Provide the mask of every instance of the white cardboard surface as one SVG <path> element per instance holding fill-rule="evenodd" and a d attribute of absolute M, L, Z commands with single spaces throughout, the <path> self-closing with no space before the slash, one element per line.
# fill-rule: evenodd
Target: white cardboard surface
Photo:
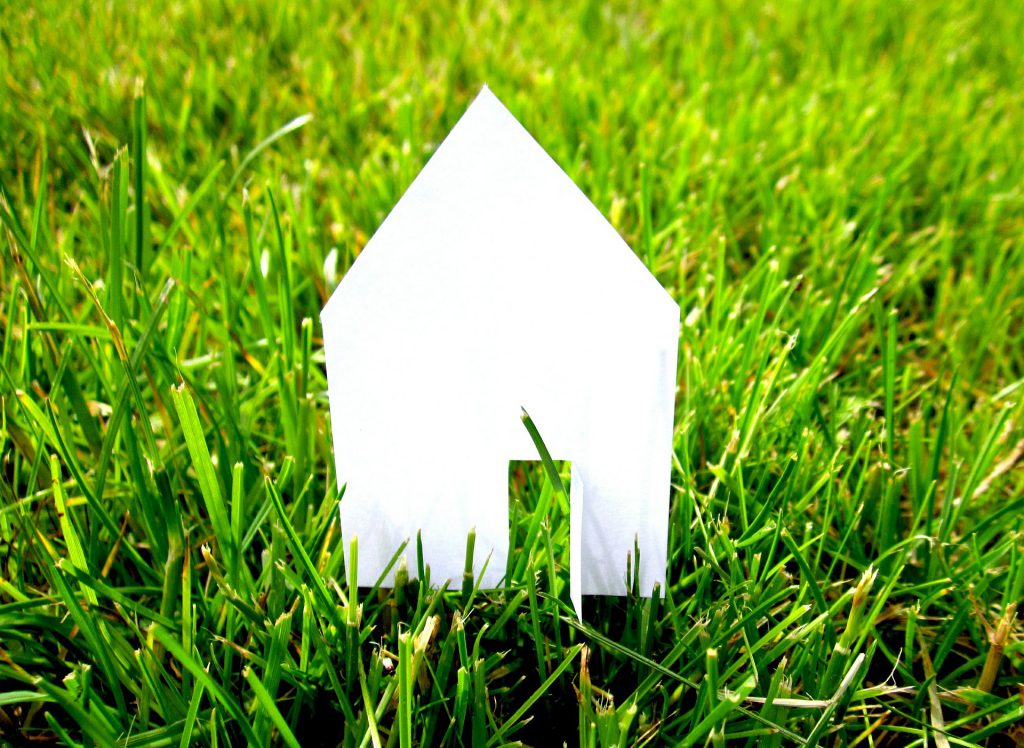
<path fill-rule="evenodd" d="M 352 534 L 358 536 L 358 584 L 373 586 L 402 541 L 409 539 L 409 568 L 415 569 L 415 535 L 420 531 L 433 582 L 463 577 L 467 531 L 476 527 L 476 573 L 490 556 L 482 586 L 501 584 L 508 550 L 508 462 L 540 459 L 519 415 L 525 406 L 555 460 L 572 460 L 571 493 L 570 587 L 578 613 L 581 594 L 625 594 L 627 559 L 637 542 L 641 552 L 640 591 L 648 596 L 665 575 L 679 308 L 601 214 L 491 92 L 484 88 L 374 235 L 321 312 L 338 483 L 347 485 L 340 507 L 345 554 Z"/>

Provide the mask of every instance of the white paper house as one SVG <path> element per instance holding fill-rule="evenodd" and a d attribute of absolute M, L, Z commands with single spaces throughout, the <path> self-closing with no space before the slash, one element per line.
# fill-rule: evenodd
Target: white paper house
<path fill-rule="evenodd" d="M 679 307 L 600 213 L 492 93 L 484 88 L 373 236 L 322 311 L 322 318 L 337 476 L 346 487 L 340 507 L 345 554 L 352 534 L 358 536 L 358 584 L 374 585 L 402 542 L 409 538 L 409 566 L 414 569 L 417 530 L 433 581 L 463 577 L 467 531 L 476 528 L 476 572 L 486 564 L 483 587 L 499 586 L 505 571 L 509 536 L 508 461 L 539 459 L 521 419 L 521 408 L 528 410 L 555 460 L 572 460 L 570 574 L 574 604 L 582 594 L 625 594 L 627 561 L 637 543 L 640 550 L 639 590 L 647 595 L 665 575 Z"/>

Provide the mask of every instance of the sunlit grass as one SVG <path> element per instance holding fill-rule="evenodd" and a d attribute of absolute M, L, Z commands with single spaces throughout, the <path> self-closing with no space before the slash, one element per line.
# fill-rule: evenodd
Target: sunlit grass
<path fill-rule="evenodd" d="M 157 10 L 72 1 L 8 6 L 0 23 L 0 739 L 15 745 L 505 745 L 907 745 L 1021 742 L 1022 645 L 1024 469 L 1024 154 L 1022 8 L 1019 3 L 681 4 L 636 8 L 585 2 L 488 6 L 281 4 L 179 3 Z M 395 553 L 396 589 L 359 589 L 343 564 L 318 311 L 373 232 L 484 81 L 488 83 L 619 230 L 682 307 L 668 582 L 652 599 L 586 597 L 581 622 L 569 607 L 565 504 L 542 465 L 512 470 L 512 553 L 505 590 L 480 590 L 472 577 L 440 585 L 418 561 L 415 537 Z"/>

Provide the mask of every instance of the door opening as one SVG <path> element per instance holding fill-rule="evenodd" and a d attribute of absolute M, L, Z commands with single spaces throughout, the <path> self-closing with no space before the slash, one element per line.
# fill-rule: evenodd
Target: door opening
<path fill-rule="evenodd" d="M 562 486 L 552 481 L 540 460 L 510 460 L 508 473 L 510 533 L 506 577 L 506 584 L 526 584 L 528 575 L 539 573 L 539 586 L 556 597 L 568 600 L 570 557 L 570 506 L 569 501 L 571 461 L 553 460 Z"/>

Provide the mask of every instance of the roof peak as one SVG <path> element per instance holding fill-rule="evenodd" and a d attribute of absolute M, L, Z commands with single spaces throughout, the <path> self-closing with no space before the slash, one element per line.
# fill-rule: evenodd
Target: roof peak
<path fill-rule="evenodd" d="M 677 305 L 597 208 L 536 139 L 485 83 L 474 99 L 383 222 L 341 282 L 338 292 L 367 274 L 377 272 L 376 280 L 364 280 L 375 287 L 399 286 L 406 275 L 440 280 L 442 267 L 462 284 L 489 277 L 521 278 L 524 288 L 531 273 L 554 273 L 573 285 L 592 287 L 607 303 L 616 297 L 615 289 L 631 283 L 647 289 L 641 303 L 660 307 L 668 317 L 678 320 Z"/>

